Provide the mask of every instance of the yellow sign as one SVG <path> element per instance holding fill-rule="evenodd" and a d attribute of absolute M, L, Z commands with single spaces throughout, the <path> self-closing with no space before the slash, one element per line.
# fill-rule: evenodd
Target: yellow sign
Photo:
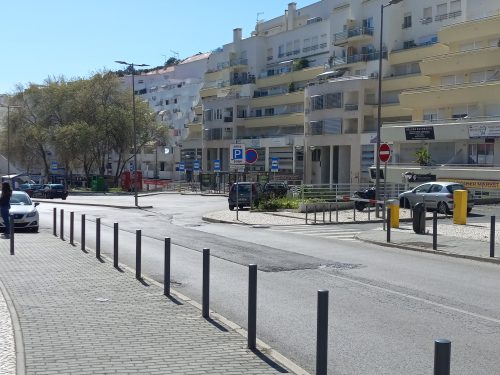
<path fill-rule="evenodd" d="M 500 181 L 477 180 L 470 180 L 449 178 L 441 178 L 438 180 L 443 181 L 451 181 L 456 182 L 462 184 L 465 188 L 472 189 L 500 189 Z"/>

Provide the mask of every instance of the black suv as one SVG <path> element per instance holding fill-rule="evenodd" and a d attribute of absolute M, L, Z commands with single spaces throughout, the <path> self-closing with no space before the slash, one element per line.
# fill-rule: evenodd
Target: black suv
<path fill-rule="evenodd" d="M 279 198 L 288 196 L 287 195 L 288 190 L 288 186 L 285 182 L 279 181 L 271 181 L 267 183 L 266 183 L 264 187 L 264 196 L 267 197 L 275 197 Z"/>
<path fill-rule="evenodd" d="M 257 206 L 262 196 L 262 188 L 260 183 L 256 182 L 238 182 L 232 184 L 229 193 L 228 197 L 228 201 L 229 209 L 232 210 L 237 206 L 241 209 L 244 207 L 249 207 L 252 205 Z"/>

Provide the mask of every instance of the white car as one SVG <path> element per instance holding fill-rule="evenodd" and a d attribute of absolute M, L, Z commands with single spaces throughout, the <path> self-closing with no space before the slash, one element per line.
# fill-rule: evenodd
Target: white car
<path fill-rule="evenodd" d="M 10 215 L 14 217 L 14 225 L 15 229 L 25 229 L 37 232 L 39 228 L 39 214 L 36 207 L 40 204 L 38 202 L 34 203 L 26 192 L 22 191 L 13 191 L 10 201 L 11 208 L 10 209 Z M 3 232 L 6 229 L 2 218 L 0 216 L 0 228 Z"/>

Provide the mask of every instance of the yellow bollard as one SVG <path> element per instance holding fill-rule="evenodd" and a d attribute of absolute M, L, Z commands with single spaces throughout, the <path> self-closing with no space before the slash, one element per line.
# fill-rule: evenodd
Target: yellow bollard
<path fill-rule="evenodd" d="M 467 215 L 467 190 L 455 190 L 453 194 L 454 203 L 453 212 L 453 223 L 460 225 L 466 225 Z"/>
<path fill-rule="evenodd" d="M 391 212 L 391 220 L 390 222 L 391 228 L 399 228 L 399 201 L 397 200 L 389 200 L 388 202 L 389 208 Z"/>

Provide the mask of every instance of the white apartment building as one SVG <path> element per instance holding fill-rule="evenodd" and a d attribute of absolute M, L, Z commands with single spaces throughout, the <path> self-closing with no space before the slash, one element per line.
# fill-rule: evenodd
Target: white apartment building
<path fill-rule="evenodd" d="M 169 144 L 162 144 L 154 140 L 138 154 L 138 169 L 143 171 L 144 178 L 178 179 L 184 177 L 177 171 L 179 163 L 184 163 L 186 171 L 191 171 L 194 160 L 201 159 L 201 135 L 198 128 L 189 125 L 201 122 L 201 110 L 195 111 L 200 102 L 200 90 L 203 86 L 203 79 L 206 71 L 209 53 L 195 55 L 184 60 L 178 64 L 144 74 L 134 76 L 136 95 L 149 103 L 150 107 L 155 111 L 158 120 L 169 129 Z M 131 89 L 131 76 L 127 76 L 122 79 L 123 84 Z"/>
<path fill-rule="evenodd" d="M 414 127 L 423 121 L 473 115 L 471 110 L 476 109 L 477 116 L 498 116 L 498 101 L 491 91 L 498 89 L 492 82 L 498 69 L 497 51 L 499 2 L 495 0 L 431 0 L 390 2 L 379 0 L 323 0 L 298 10 L 295 3 L 290 3 L 284 15 L 258 24 L 250 37 L 243 39 L 241 29 L 234 29 L 232 42 L 213 52 L 208 61 L 208 69 L 201 95 L 204 113 L 203 130 L 203 163 L 210 171 L 212 160 L 221 160 L 222 170 L 229 170 L 229 148 L 231 143 L 242 143 L 258 152 L 260 159 L 246 170 L 269 171 L 271 158 L 280 157 L 280 172 L 298 176 L 307 183 L 365 183 L 370 181 L 369 168 L 375 164 L 378 117 L 378 76 L 382 79 L 381 111 L 382 141 L 394 144 L 394 151 L 387 178 L 392 182 L 401 182 L 401 174 L 408 166 L 396 167 L 415 157 L 415 150 L 425 144 L 439 160 L 450 160 L 453 153 L 476 153 L 472 159 L 489 161 L 489 165 L 499 164 L 497 157 L 490 156 L 497 146 L 464 146 L 462 140 L 448 131 L 442 145 L 430 145 L 422 141 L 405 138 L 405 129 Z M 479 86 L 480 75 L 486 79 L 489 89 L 479 88 L 484 94 L 477 96 L 464 82 Z M 433 88 L 452 83 L 461 89 L 444 91 Z M 382 49 L 380 43 L 382 4 L 384 8 Z M 496 130 L 489 122 L 489 144 Z M 438 98 L 448 102 L 438 107 Z M 383 65 L 379 70 L 379 56 Z M 420 167 L 412 159 L 413 167 Z"/>

